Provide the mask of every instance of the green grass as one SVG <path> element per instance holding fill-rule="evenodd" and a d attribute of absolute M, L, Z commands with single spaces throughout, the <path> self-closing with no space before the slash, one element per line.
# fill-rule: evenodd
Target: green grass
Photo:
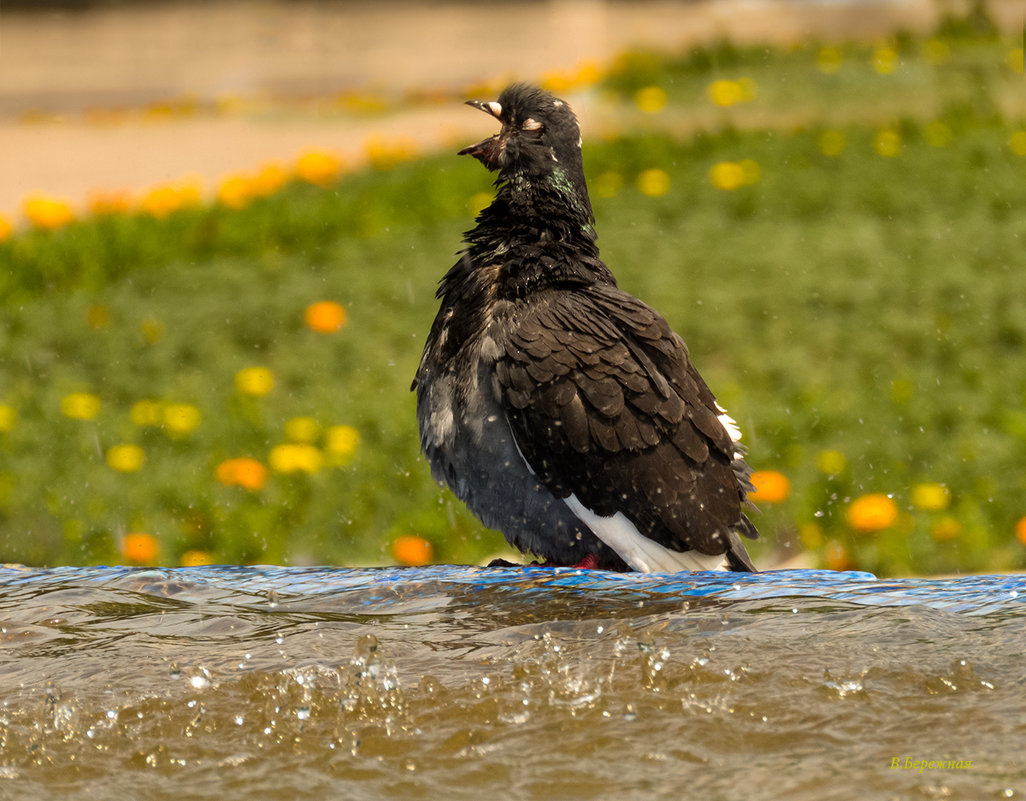
<path fill-rule="evenodd" d="M 759 93 L 800 73 L 815 82 L 837 77 L 820 119 L 797 126 L 786 108 L 777 127 L 720 124 L 704 132 L 679 130 L 672 113 L 638 133 L 585 146 L 588 177 L 614 196 L 593 198 L 603 256 L 625 288 L 657 307 L 688 342 L 699 369 L 744 430 L 754 468 L 783 472 L 793 485 L 790 498 L 755 515 L 764 538 L 755 555 L 763 564 L 808 548 L 825 564 L 846 563 L 883 574 L 1023 568 L 1026 558 L 1013 526 L 1026 512 L 1026 373 L 1020 368 L 1026 339 L 1026 159 L 1008 147 L 1011 134 L 1026 127 L 1001 108 L 1008 42 L 962 31 L 947 34 L 951 59 L 991 65 L 978 97 L 967 103 L 964 82 L 929 81 L 931 95 L 903 115 L 863 122 L 832 112 L 871 94 L 879 74 L 825 76 L 814 68 L 817 47 L 785 52 L 715 50 L 683 59 L 635 58 L 613 74 L 607 88 L 625 95 L 658 81 L 676 104 L 705 104 L 673 89 L 707 85 L 712 63 L 759 69 Z M 0 560 L 36 564 L 117 562 L 123 533 L 149 531 L 161 544 L 159 563 L 176 564 L 187 550 L 202 550 L 218 561 L 386 563 L 393 538 L 414 533 L 432 541 L 438 561 L 476 561 L 503 546 L 432 480 L 418 450 L 411 381 L 436 305 L 433 290 L 472 223 L 471 198 L 489 188 L 489 178 L 474 161 L 445 155 L 347 177 L 331 190 L 296 183 L 239 211 L 213 206 L 182 210 L 163 220 L 128 214 L 83 220 L 53 232 L 25 231 L 0 244 L 0 403 L 17 411 L 9 431 L 0 434 Z M 214 472 L 227 457 L 248 456 L 264 461 L 297 415 L 357 428 L 362 442 L 349 463 L 299 475 L 273 474 L 259 493 L 219 485 Z M 203 416 L 199 427 L 184 436 L 131 422 L 130 407 L 141 399 L 193 404 Z M 876 534 L 854 534 L 844 518 L 850 500 L 870 492 L 892 493 L 902 512 L 895 526 Z M 349 325 L 334 335 L 315 334 L 302 324 L 306 305 L 326 298 L 346 305 Z M 729 192 L 712 186 L 708 172 L 716 162 L 755 161 L 759 180 Z M 257 364 L 273 371 L 276 387 L 263 399 L 241 396 L 233 384 L 236 371 Z M 117 443 L 136 443 L 147 453 L 142 470 L 125 474 L 108 467 L 104 454 Z M 935 481 L 950 488 L 950 508 L 931 511 L 912 506 L 912 487 Z M 61 399 L 73 392 L 91 392 L 103 405 L 93 421 L 62 416 Z M 653 167 L 666 171 L 672 190 L 656 198 L 637 191 L 636 176 Z M 900 153 L 887 159 L 873 149 L 881 125 L 900 135 Z M 836 158 L 820 153 L 820 135 L 828 127 L 842 133 L 846 146 Z M 920 41 L 897 41 L 911 72 L 925 72 Z M 829 476 L 816 467 L 824 450 L 843 454 L 845 469 Z M 851 46 L 844 63 L 856 63 L 866 49 Z M 936 147 L 937 120 L 950 135 Z"/>

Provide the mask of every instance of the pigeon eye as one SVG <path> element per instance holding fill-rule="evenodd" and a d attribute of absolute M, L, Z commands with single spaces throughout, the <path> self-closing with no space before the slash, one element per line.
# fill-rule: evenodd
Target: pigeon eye
<path fill-rule="evenodd" d="M 543 127 L 542 123 L 532 118 L 527 118 L 522 125 L 522 129 L 526 131 L 540 131 Z"/>

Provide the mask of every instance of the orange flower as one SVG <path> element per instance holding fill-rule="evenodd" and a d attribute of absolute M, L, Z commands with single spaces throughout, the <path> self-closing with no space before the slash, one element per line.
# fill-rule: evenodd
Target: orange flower
<path fill-rule="evenodd" d="M 306 182 L 322 186 L 328 186 L 336 181 L 342 169 L 342 162 L 338 155 L 331 152 L 322 150 L 309 150 L 302 153 L 298 158 L 295 164 L 295 172 L 298 178 Z"/>
<path fill-rule="evenodd" d="M 68 202 L 62 199 L 43 195 L 35 195 L 25 199 L 23 206 L 25 214 L 33 225 L 39 229 L 50 230 L 62 227 L 74 219 L 74 215 Z"/>
<path fill-rule="evenodd" d="M 827 544 L 823 554 L 824 563 L 829 570 L 847 570 L 853 565 L 850 556 L 842 543 L 835 541 L 831 541 Z"/>
<path fill-rule="evenodd" d="M 783 502 L 790 494 L 790 483 L 788 478 L 778 471 L 766 470 L 752 472 L 751 481 L 755 490 L 747 496 L 754 502 L 773 504 Z"/>
<path fill-rule="evenodd" d="M 1015 534 L 1017 539 L 1024 545 L 1026 545 L 1026 515 L 1018 520 L 1015 526 Z"/>
<path fill-rule="evenodd" d="M 898 519 L 898 507 L 890 497 L 881 493 L 874 493 L 862 496 L 854 500 L 847 509 L 846 516 L 849 524 L 857 531 L 865 533 L 871 533 L 890 528 Z"/>
<path fill-rule="evenodd" d="M 406 566 L 422 566 L 430 563 L 433 557 L 433 548 L 430 542 L 418 536 L 411 535 L 397 537 L 392 543 L 391 550 L 393 558 L 400 564 Z"/>
<path fill-rule="evenodd" d="M 0 242 L 7 240 L 13 234 L 13 227 L 9 220 L 0 214 Z"/>
<path fill-rule="evenodd" d="M 124 536 L 121 543 L 121 554 L 126 561 L 138 564 L 152 564 L 157 558 L 159 554 L 159 544 L 153 535 L 146 533 L 129 533 Z"/>
<path fill-rule="evenodd" d="M 306 308 L 304 317 L 307 327 L 318 333 L 332 333 L 341 329 L 347 322 L 347 312 L 341 304 L 333 301 L 320 301 L 312 304 Z"/>
<path fill-rule="evenodd" d="M 253 492 L 259 491 L 265 486 L 268 475 L 267 469 L 261 462 L 249 457 L 227 459 L 216 468 L 216 479 L 225 486 L 238 486 Z"/>

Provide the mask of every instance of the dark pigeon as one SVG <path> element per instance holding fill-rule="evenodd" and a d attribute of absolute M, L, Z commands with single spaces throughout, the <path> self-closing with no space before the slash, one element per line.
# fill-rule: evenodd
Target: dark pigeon
<path fill-rule="evenodd" d="M 691 363 L 685 343 L 656 311 L 621 289 L 598 254 L 593 214 L 583 173 L 579 124 L 569 105 L 543 90 L 519 83 L 504 90 L 496 102 L 468 102 L 499 120 L 501 132 L 463 151 L 498 173 L 495 201 L 479 215 L 459 261 L 442 279 L 437 294 L 441 301 L 414 382 L 422 447 L 437 481 L 444 483 L 488 526 L 501 531 L 512 546 L 549 564 L 653 572 L 688 570 L 755 570 L 741 538 L 758 536 L 744 511 L 750 486 L 737 429 Z"/>

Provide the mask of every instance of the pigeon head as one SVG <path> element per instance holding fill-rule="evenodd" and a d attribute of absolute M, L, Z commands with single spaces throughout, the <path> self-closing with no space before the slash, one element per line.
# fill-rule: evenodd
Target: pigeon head
<path fill-rule="evenodd" d="M 497 134 L 460 151 L 460 155 L 472 155 L 490 170 L 499 172 L 499 183 L 512 183 L 517 188 L 555 191 L 583 205 L 591 216 L 582 164 L 580 128 L 576 117 L 568 104 L 542 89 L 524 84 L 514 84 L 504 90 L 496 101 L 471 100 L 466 103 L 493 116 L 502 126 Z"/>

